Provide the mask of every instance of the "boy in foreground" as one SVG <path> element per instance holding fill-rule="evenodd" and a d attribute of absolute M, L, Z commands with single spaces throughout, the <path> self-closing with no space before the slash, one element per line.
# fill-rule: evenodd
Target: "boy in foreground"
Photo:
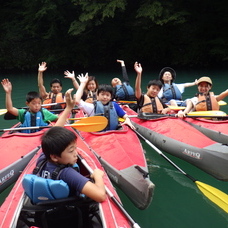
<path fill-rule="evenodd" d="M 62 165 L 66 166 L 62 171 L 59 177 L 62 180 L 67 183 L 70 189 L 70 196 L 79 196 L 81 193 L 94 200 L 98 202 L 103 202 L 106 198 L 106 193 L 104 184 L 103 179 L 104 172 L 99 169 L 95 169 L 91 177 L 94 179 L 94 184 L 87 178 L 82 175 L 71 167 L 77 162 L 78 157 L 76 140 L 77 138 L 75 133 L 63 127 L 68 116 L 74 106 L 74 102 L 71 97 L 71 93 L 73 89 L 69 89 L 65 94 L 67 106 L 59 118 L 54 127 L 49 130 L 42 136 L 41 141 L 42 148 L 43 152 L 38 160 L 37 164 L 41 162 L 42 160 L 47 159 L 48 161 L 44 167 L 41 172 L 41 176 L 45 178 L 50 178 L 52 173 L 58 166 Z"/>
<path fill-rule="evenodd" d="M 7 79 L 3 79 L 1 83 L 6 93 L 6 108 L 8 112 L 15 116 L 22 124 L 19 126 L 22 127 L 43 126 L 48 126 L 49 122 L 54 121 L 58 119 L 58 116 L 41 107 L 42 103 L 42 99 L 38 93 L 34 91 L 29 92 L 26 97 L 26 105 L 28 106 L 28 110 L 26 109 L 18 109 L 14 107 L 13 106 L 12 98 L 11 96 L 12 90 L 12 86 L 11 82 Z M 28 130 L 30 129 L 26 130 L 21 131 L 21 132 L 26 133 L 31 133 L 40 130 Z"/>

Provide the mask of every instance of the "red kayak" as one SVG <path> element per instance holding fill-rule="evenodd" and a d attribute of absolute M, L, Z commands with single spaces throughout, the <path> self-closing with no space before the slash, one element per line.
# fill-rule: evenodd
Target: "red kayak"
<path fill-rule="evenodd" d="M 109 177 L 126 195 L 134 204 L 138 209 L 144 209 L 148 207 L 152 199 L 154 188 L 154 184 L 150 181 L 148 169 L 144 151 L 140 142 L 140 141 L 134 131 L 131 130 L 127 125 L 123 125 L 119 130 L 92 133 L 88 132 L 80 132 L 81 136 L 89 146 L 93 152 L 98 158 L 102 165 L 105 169 Z M 77 114 L 77 117 L 84 117 L 84 116 L 82 111 Z"/>
<path fill-rule="evenodd" d="M 228 146 L 214 141 L 209 138 L 199 131 L 182 120 L 178 118 L 172 117 L 165 117 L 150 119 L 147 117 L 149 116 L 153 117 L 153 114 L 149 114 L 143 116 L 130 118 L 132 121 L 137 131 L 149 141 L 161 150 L 163 150 L 192 164 L 218 179 L 224 181 L 228 181 Z M 124 107 L 124 110 L 130 115 L 138 115 L 135 112 L 127 107 Z"/>
<path fill-rule="evenodd" d="M 212 120 L 200 118 L 184 118 L 184 122 L 185 121 L 191 125 L 211 139 L 217 142 L 224 144 L 228 144 L 228 120 Z"/>
<path fill-rule="evenodd" d="M 35 154 L 39 150 L 40 142 L 40 138 L 47 129 L 44 129 L 40 131 L 33 133 L 24 133 L 12 132 L 8 131 L 3 134 L 0 138 L 1 151 L 0 156 L 0 193 L 17 180 L 17 179 L 30 160 Z"/>
<path fill-rule="evenodd" d="M 26 167 L 13 188 L 9 195 L 4 202 L 1 207 L 0 212 L 0 227 L 5 228 L 12 227 L 16 227 L 19 223 L 21 211 L 27 212 L 27 209 L 31 213 L 35 206 L 28 203 L 28 198 L 25 194 L 21 183 L 24 175 L 32 172 L 35 166 L 37 159 L 42 151 L 40 149 L 35 155 L 30 162 Z M 101 220 L 100 224 L 96 224 L 92 227 L 100 227 L 115 228 L 126 227 L 124 228 L 133 227 L 130 225 L 134 225 L 126 216 L 126 211 L 122 210 L 110 197 L 106 197 L 108 198 L 103 202 L 98 204 L 98 208 L 99 210 L 98 214 Z M 103 169 L 97 158 L 95 156 L 79 136 L 77 140 L 78 151 L 82 158 L 85 160 L 92 170 L 96 168 Z M 120 200 L 107 175 L 105 173 L 104 180 L 105 184 L 108 190 L 112 193 L 114 198 L 121 204 Z M 85 167 L 81 167 L 84 164 L 79 161 L 79 165 L 84 175 L 88 175 L 89 174 Z M 136 222 L 134 227 L 139 227 Z M 55 205 L 55 209 L 59 207 L 57 203 L 57 205 Z M 61 217 L 61 213 L 55 218 Z M 44 217 L 42 218 L 45 220 L 48 218 Z M 48 214 L 48 210 L 45 215 Z M 34 223 L 33 226 L 37 226 Z M 29 221 L 31 222 L 32 217 Z M 77 219 L 76 217 L 72 219 Z"/>

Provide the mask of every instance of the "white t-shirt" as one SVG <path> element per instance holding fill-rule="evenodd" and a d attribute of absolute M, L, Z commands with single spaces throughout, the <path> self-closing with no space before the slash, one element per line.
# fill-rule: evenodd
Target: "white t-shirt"
<path fill-rule="evenodd" d="M 92 116 L 94 116 L 94 105 L 93 103 L 89 103 L 82 100 L 80 100 L 80 103 L 79 101 L 78 107 L 84 111 L 89 117 Z"/>

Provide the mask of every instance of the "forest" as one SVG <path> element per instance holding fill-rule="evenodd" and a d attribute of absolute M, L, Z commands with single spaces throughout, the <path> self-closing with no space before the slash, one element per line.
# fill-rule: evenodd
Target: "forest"
<path fill-rule="evenodd" d="M 226 30 L 228 24 L 227 3 L 223 0 L 218 1 L 206 0 L 103 0 L 20 0 L 1 1 L 0 16 L 0 70 L 30 70 L 36 68 L 39 62 L 46 61 L 50 69 L 75 69 L 111 69 L 116 66 L 116 59 L 124 59 L 127 64 L 132 64 L 137 61 L 150 68 L 167 66 L 188 68 L 205 67 L 226 67 L 228 59 L 228 34 Z"/>

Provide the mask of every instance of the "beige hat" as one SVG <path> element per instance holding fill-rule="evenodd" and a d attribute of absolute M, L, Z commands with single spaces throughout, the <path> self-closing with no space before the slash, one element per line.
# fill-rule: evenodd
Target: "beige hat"
<path fill-rule="evenodd" d="M 198 79 L 198 83 L 197 81 L 198 85 L 202 82 L 206 82 L 210 84 L 212 87 L 212 81 L 209 77 L 203 76 L 205 77 L 200 77 L 202 78 Z"/>

